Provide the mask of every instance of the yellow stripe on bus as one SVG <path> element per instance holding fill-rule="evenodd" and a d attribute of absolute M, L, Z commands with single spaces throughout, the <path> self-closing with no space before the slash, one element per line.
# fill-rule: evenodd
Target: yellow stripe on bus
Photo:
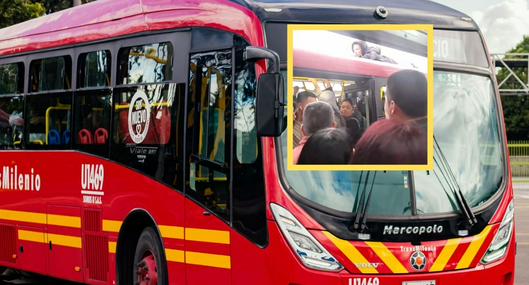
<path fill-rule="evenodd" d="M 358 266 L 357 264 L 368 264 L 369 262 L 350 242 L 340 239 L 328 232 L 324 231 L 323 233 L 337 248 L 341 250 L 344 255 L 356 266 L 361 273 L 372 274 L 376 274 L 379 272 L 375 268 Z"/>
<path fill-rule="evenodd" d="M 463 256 L 459 262 L 456 268 L 457 269 L 461 269 L 468 268 L 487 237 L 491 229 L 491 226 L 487 226 L 480 234 L 475 236 L 473 240 L 465 252 Z"/>
<path fill-rule="evenodd" d="M 159 228 L 161 235 L 164 238 L 180 239 L 184 239 L 184 228 L 182 227 L 172 226 L 168 226 L 160 225 Z"/>
<path fill-rule="evenodd" d="M 114 242 L 109 241 L 108 243 L 108 247 L 109 253 L 113 253 L 115 254 L 116 252 L 116 248 L 117 244 L 118 243 Z"/>
<path fill-rule="evenodd" d="M 6 220 L 24 222 L 40 224 L 46 224 L 46 214 L 37 213 L 31 212 L 18 211 L 8 210 L 0 210 L 0 220 Z"/>
<path fill-rule="evenodd" d="M 48 214 L 32 212 L 21 211 L 5 210 L 0 210 L 0 220 L 8 220 L 12 221 L 32 223 L 39 224 L 44 224 L 60 226 L 75 228 L 81 228 L 81 221 L 80 217 L 74 216 L 60 215 Z"/>
<path fill-rule="evenodd" d="M 230 256 L 226 255 L 222 255 L 205 253 L 198 252 L 186 251 L 185 254 L 185 260 L 186 264 L 199 265 L 227 269 L 231 269 L 231 263 Z"/>
<path fill-rule="evenodd" d="M 185 252 L 181 250 L 169 249 L 165 249 L 165 252 L 167 261 L 174 262 L 184 263 L 185 259 Z"/>
<path fill-rule="evenodd" d="M 48 214 L 47 217 L 47 224 L 50 225 L 62 226 L 66 227 L 77 228 L 81 228 L 81 221 L 80 217 L 59 215 Z"/>
<path fill-rule="evenodd" d="M 230 244 L 230 236 L 229 231 L 211 230 L 206 229 L 190 228 L 185 228 L 185 239 L 191 241 L 206 242 L 213 243 L 226 244 Z"/>
<path fill-rule="evenodd" d="M 122 223 L 122 221 L 112 220 L 103 220 L 103 231 L 108 232 L 112 232 L 119 233 Z"/>
<path fill-rule="evenodd" d="M 408 271 L 401 263 L 393 254 L 383 243 L 379 242 L 366 242 L 366 243 L 378 256 L 393 273 L 408 273 Z"/>
<path fill-rule="evenodd" d="M 460 243 L 462 239 L 460 238 L 457 238 L 453 239 L 449 239 L 440 253 L 434 263 L 430 269 L 430 272 L 438 272 L 443 270 L 457 248 Z"/>
<path fill-rule="evenodd" d="M 18 239 L 21 240 L 33 242 L 42 243 L 46 243 L 45 233 L 41 232 L 30 231 L 24 230 L 18 230 Z"/>
<path fill-rule="evenodd" d="M 58 245 L 67 247 L 78 248 L 82 248 L 82 241 L 80 237 L 63 235 L 55 234 L 48 234 L 47 237 L 48 237 L 48 241 L 52 242 L 53 245 Z"/>
<path fill-rule="evenodd" d="M 72 236 L 55 234 L 47 234 L 43 232 L 22 230 L 18 230 L 18 239 L 21 240 L 34 242 L 47 244 L 46 243 L 50 242 L 54 245 L 58 245 L 63 246 L 77 248 L 82 248 L 82 241 L 81 237 Z"/>

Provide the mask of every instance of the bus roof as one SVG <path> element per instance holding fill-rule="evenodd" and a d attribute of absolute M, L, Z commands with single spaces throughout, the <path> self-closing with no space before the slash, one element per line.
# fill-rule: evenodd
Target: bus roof
<path fill-rule="evenodd" d="M 0 30 L 0 56 L 4 56 L 33 51 L 85 43 L 138 33 L 187 27 L 211 27 L 220 28 L 243 36 L 253 44 L 264 45 L 259 22 L 309 23 L 340 23 L 377 24 L 406 23 L 410 24 L 431 23 L 437 28 L 477 30 L 477 25 L 465 14 L 433 2 L 421 0 L 402 0 L 396 1 L 380 0 L 375 3 L 370 0 L 357 0 L 353 1 L 343 0 L 306 0 L 302 3 L 298 0 L 189 0 L 185 1 L 175 0 L 160 1 L 156 0 L 100 0 L 80 6 L 68 9 L 5 28 Z M 383 21 L 374 17 L 374 9 L 379 5 L 386 7 L 390 15 Z M 219 13 L 225 16 L 218 17 Z"/>
<path fill-rule="evenodd" d="M 10 55 L 27 52 L 103 40 L 116 37 L 161 30 L 192 27 L 213 27 L 218 28 L 241 35 L 255 45 L 263 45 L 262 36 L 263 32 L 259 28 L 259 20 L 252 11 L 245 7 L 228 0 L 167 0 L 163 1 L 155 0 L 100 0 L 68 9 L 24 22 L 0 30 L 0 56 Z M 225 17 L 217 17 L 219 13 Z"/>
<path fill-rule="evenodd" d="M 433 24 L 435 28 L 477 30 L 477 26 L 473 20 L 465 14 L 440 4 L 425 0 L 379 0 L 375 1 L 371 0 L 306 0 L 302 1 L 296 0 L 235 0 L 240 3 L 244 3 L 254 11 L 262 21 L 269 22 L 315 23 L 342 24 Z M 384 6 L 389 12 L 387 19 L 377 19 L 374 15 L 376 6 Z"/>
<path fill-rule="evenodd" d="M 294 50 L 294 72 L 305 77 L 336 79 L 350 79 L 351 76 L 388 78 L 393 73 L 403 68 L 398 65 L 369 59 L 357 58 L 340 58 L 310 51 L 300 50 Z"/>

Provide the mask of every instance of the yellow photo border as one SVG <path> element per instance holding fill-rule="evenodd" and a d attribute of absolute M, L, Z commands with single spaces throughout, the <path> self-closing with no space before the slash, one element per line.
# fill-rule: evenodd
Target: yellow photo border
<path fill-rule="evenodd" d="M 287 68 L 287 84 L 288 104 L 287 108 L 288 116 L 288 123 L 287 128 L 288 136 L 287 143 L 288 147 L 287 168 L 290 171 L 310 170 L 321 171 L 349 171 L 372 170 L 407 171 L 410 170 L 433 170 L 433 117 L 434 113 L 433 76 L 433 66 L 434 34 L 433 25 L 423 24 L 369 24 L 365 25 L 345 24 L 320 25 L 306 24 L 288 24 L 288 31 Z M 425 31 L 428 36 L 427 59 L 428 63 L 427 80 L 427 134 L 428 138 L 427 143 L 427 165 L 408 165 L 404 164 L 400 165 L 355 165 L 351 164 L 343 165 L 299 165 L 293 163 L 293 131 L 294 125 L 293 116 L 293 88 L 290 87 L 293 85 L 293 32 L 300 30 L 344 31 L 381 31 L 404 30 L 418 30 Z"/>

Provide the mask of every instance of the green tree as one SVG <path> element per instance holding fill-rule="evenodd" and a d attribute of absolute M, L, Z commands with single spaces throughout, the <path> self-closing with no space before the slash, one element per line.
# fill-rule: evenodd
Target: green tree
<path fill-rule="evenodd" d="M 33 3 L 28 0 L 0 0 L 0 28 L 6 27 L 37 17 L 44 15 L 46 11 L 44 7 L 41 3 Z"/>
<path fill-rule="evenodd" d="M 529 94 L 518 94 L 520 95 L 506 96 L 501 96 L 505 120 L 507 135 L 509 140 L 529 140 Z M 529 36 L 525 36 L 521 42 L 514 48 L 506 53 L 529 53 Z M 528 73 L 528 69 L 526 67 L 511 67 L 514 72 L 523 82 L 527 83 Z M 519 89 L 521 86 L 519 82 L 512 76 L 499 88 L 504 89 Z M 499 85 L 511 72 L 505 68 L 500 68 L 497 73 L 497 79 Z"/>
<path fill-rule="evenodd" d="M 69 8 L 73 6 L 73 0 L 34 0 L 34 2 L 39 2 L 43 4 L 46 9 L 46 11 L 48 14 Z M 86 3 L 96 1 L 94 0 L 82 0 L 82 4 Z"/>

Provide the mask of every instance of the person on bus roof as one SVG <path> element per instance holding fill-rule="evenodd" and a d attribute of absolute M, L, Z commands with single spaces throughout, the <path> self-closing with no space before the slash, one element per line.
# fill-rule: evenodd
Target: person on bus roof
<path fill-rule="evenodd" d="M 353 41 L 352 47 L 353 53 L 355 57 L 364 57 L 365 54 L 367 50 L 367 44 L 363 41 L 355 41 L 354 43 Z"/>
<path fill-rule="evenodd" d="M 333 111 L 330 105 L 326 102 L 318 101 L 320 102 L 309 103 L 305 108 L 303 115 L 303 123 L 302 127 L 303 137 L 298 146 L 294 147 L 293 154 L 294 163 L 297 164 L 301 152 L 310 136 L 319 130 L 326 128 L 332 127 L 336 127 L 335 118 Z"/>
<path fill-rule="evenodd" d="M 296 147 L 300 142 L 303 136 L 302 129 L 303 114 L 305 109 L 306 105 L 317 101 L 317 96 L 313 93 L 309 91 L 303 91 L 296 94 L 294 103 L 295 109 L 294 116 L 295 114 L 294 123 L 294 146 Z"/>

